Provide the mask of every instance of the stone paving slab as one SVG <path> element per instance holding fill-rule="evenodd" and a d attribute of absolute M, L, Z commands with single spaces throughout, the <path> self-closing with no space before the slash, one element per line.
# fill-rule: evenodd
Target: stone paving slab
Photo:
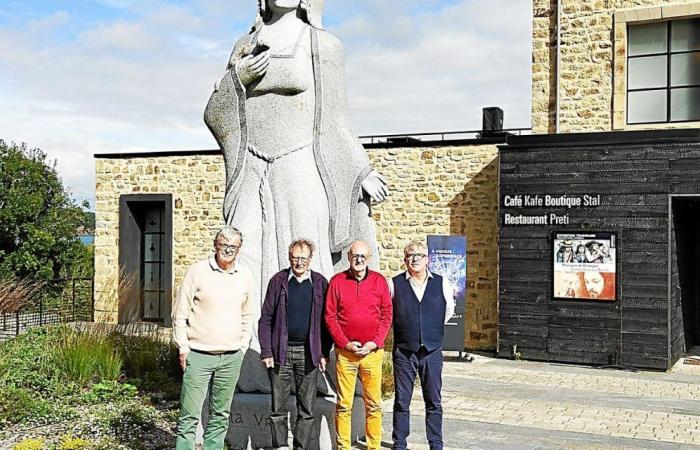
<path fill-rule="evenodd" d="M 666 372 L 636 372 L 603 370 L 586 367 L 500 359 L 477 356 L 473 363 L 446 362 L 443 374 L 444 442 L 447 449 L 645 449 L 700 449 L 700 367 Z M 409 449 L 428 449 L 425 437 L 422 397 L 417 387 L 412 405 L 412 432 L 409 438 Z M 392 399 L 384 403 L 384 438 L 386 446 L 390 448 Z"/>

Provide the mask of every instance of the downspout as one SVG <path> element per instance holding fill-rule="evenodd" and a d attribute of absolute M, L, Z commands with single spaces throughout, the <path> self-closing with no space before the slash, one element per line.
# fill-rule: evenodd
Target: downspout
<path fill-rule="evenodd" d="M 563 0 L 556 0 L 557 15 L 556 34 L 556 73 L 555 90 L 556 94 L 555 109 L 555 133 L 559 134 L 560 124 L 560 106 L 561 98 L 560 91 L 561 69 L 561 47 L 560 43 L 561 33 L 561 14 L 562 6 L 561 4 Z"/>

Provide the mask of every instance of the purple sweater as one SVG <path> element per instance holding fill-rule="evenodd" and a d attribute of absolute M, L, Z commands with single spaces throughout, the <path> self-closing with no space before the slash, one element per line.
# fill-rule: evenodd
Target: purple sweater
<path fill-rule="evenodd" d="M 259 321 L 258 333 L 261 350 L 261 359 L 273 357 L 276 364 L 282 365 L 286 364 L 286 355 L 288 340 L 288 283 L 289 269 L 284 269 L 273 276 L 269 282 Z M 308 344 L 314 366 L 319 366 L 321 357 L 329 358 L 332 340 L 326 328 L 323 318 L 325 307 L 325 299 L 328 281 L 320 274 L 311 270 L 312 292 L 313 297 Z"/>

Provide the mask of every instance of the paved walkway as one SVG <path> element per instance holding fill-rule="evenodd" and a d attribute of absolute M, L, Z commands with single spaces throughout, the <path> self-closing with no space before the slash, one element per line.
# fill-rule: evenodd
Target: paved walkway
<path fill-rule="evenodd" d="M 476 356 L 473 363 L 451 361 L 445 363 L 443 378 L 444 436 L 446 449 L 669 449 L 700 448 L 700 366 L 679 364 L 670 372 L 633 372 L 595 369 L 579 366 L 508 360 Z M 408 447 L 414 450 L 429 449 L 425 438 L 423 408 L 420 390 L 416 389 L 412 407 L 412 430 Z M 384 443 L 390 448 L 392 400 L 384 404 Z"/>

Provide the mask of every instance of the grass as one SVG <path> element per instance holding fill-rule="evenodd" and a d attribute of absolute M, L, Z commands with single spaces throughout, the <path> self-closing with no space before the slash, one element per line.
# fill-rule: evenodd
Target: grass
<path fill-rule="evenodd" d="M 123 361 L 119 349 L 115 347 L 115 340 L 113 336 L 102 333 L 89 333 L 68 329 L 63 332 L 53 359 L 53 363 L 63 376 L 81 386 L 87 386 L 90 382 L 109 381 L 115 381 L 121 376 Z"/>
<path fill-rule="evenodd" d="M 0 313 L 13 313 L 30 304 L 30 300 L 36 296 L 44 287 L 44 282 L 29 280 L 20 280 L 13 278 L 0 278 Z"/>

